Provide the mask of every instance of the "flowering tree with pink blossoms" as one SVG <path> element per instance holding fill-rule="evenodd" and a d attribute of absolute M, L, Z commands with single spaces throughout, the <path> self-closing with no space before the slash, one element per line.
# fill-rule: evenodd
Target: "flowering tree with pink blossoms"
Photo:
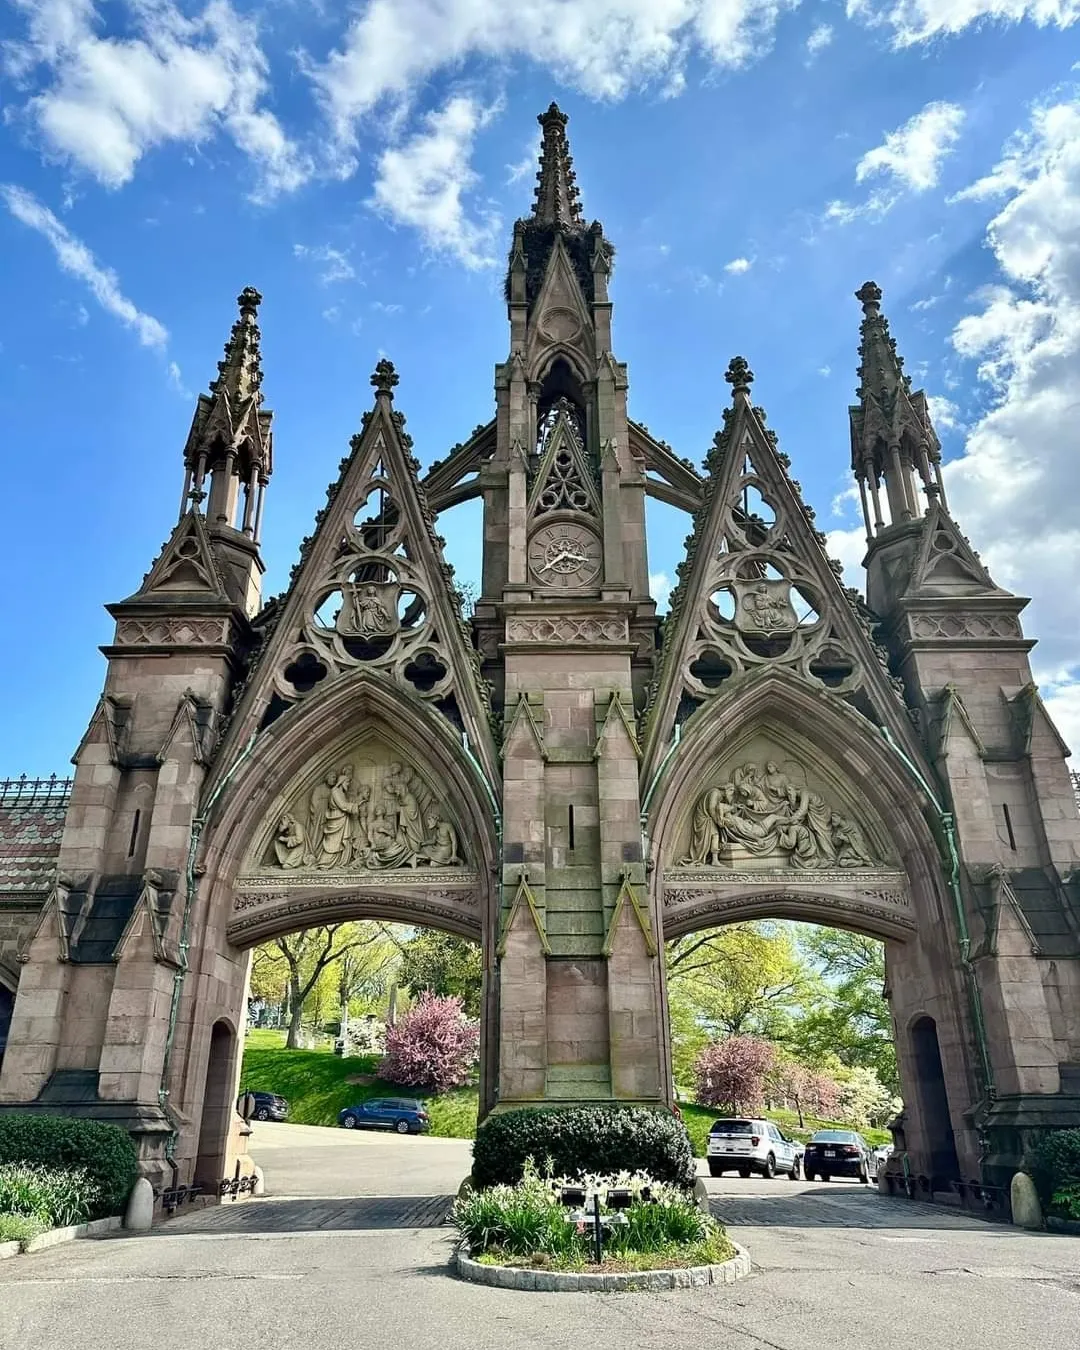
<path fill-rule="evenodd" d="M 770 1043 L 755 1036 L 731 1036 L 705 1048 L 695 1063 L 697 1099 L 702 1104 L 736 1112 L 743 1112 L 758 1109 L 763 1105 L 766 1083 L 777 1062 L 776 1048 Z"/>
<path fill-rule="evenodd" d="M 467 1083 L 478 1058 L 479 1024 L 465 1018 L 461 998 L 423 994 L 417 1002 L 386 1034 L 386 1053 L 379 1067 L 380 1076 L 389 1082 L 441 1092 Z"/>

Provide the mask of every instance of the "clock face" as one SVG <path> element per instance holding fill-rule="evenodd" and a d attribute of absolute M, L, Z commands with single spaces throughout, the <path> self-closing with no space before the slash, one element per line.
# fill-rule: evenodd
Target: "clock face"
<path fill-rule="evenodd" d="M 595 582 L 600 573 L 602 564 L 602 548 L 599 538 L 588 527 L 571 522 L 550 524 L 537 530 L 530 539 L 528 549 L 529 566 L 533 579 L 539 584 L 562 590 L 587 587 Z"/>

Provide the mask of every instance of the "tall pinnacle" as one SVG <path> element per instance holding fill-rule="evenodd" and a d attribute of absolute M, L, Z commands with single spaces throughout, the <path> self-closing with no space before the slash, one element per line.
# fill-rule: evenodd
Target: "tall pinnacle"
<path fill-rule="evenodd" d="M 239 403 L 258 393 L 262 380 L 260 341 L 261 334 L 257 324 L 257 311 L 263 297 L 253 287 L 246 287 L 237 298 L 239 317 L 234 323 L 224 350 L 224 359 L 218 363 L 218 376 L 210 385 L 211 394 L 225 393 L 235 411 Z"/>
<path fill-rule="evenodd" d="M 532 219 L 539 223 L 569 229 L 581 227 L 585 224 L 566 134 L 567 117 L 553 101 L 547 111 L 539 115 L 537 119 L 543 130 L 543 136 Z"/>

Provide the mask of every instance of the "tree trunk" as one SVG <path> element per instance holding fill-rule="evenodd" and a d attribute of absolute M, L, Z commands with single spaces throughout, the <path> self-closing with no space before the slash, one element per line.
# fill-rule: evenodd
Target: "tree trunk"
<path fill-rule="evenodd" d="M 397 985 L 393 984 L 390 988 L 389 995 L 386 1022 L 387 1027 L 393 1027 L 395 1023 L 396 1013 Z"/>
<path fill-rule="evenodd" d="M 293 1049 L 298 1049 L 301 1031 L 301 1019 L 303 1008 L 297 981 L 293 977 L 290 981 L 289 1000 L 289 1018 L 286 1048 Z"/>
<path fill-rule="evenodd" d="M 348 1021 L 349 1015 L 347 998 L 340 1003 L 340 1024 L 339 1035 L 342 1040 L 346 1040 L 348 1033 Z"/>

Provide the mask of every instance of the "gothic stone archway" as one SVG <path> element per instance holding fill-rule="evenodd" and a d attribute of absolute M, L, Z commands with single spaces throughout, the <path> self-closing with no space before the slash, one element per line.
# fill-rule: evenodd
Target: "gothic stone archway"
<path fill-rule="evenodd" d="M 215 1044 L 213 1027 L 242 1024 L 251 946 L 301 928 L 350 919 L 371 918 L 441 928 L 481 942 L 490 961 L 493 925 L 492 866 L 495 844 L 493 814 L 476 771 L 442 720 L 377 676 L 337 679 L 277 720 L 233 766 L 222 766 L 219 795 L 210 789 L 212 810 L 200 844 L 191 965 L 183 996 L 170 1092 L 185 1121 L 176 1158 L 183 1168 L 209 1158 L 224 1159 L 229 1174 L 243 1146 L 233 1113 L 206 1113 L 203 1095 L 216 1043 L 218 1079 L 221 1075 L 221 1036 Z M 239 1048 L 229 1066 L 228 1102 L 235 1101 L 240 1069 Z M 490 1096 L 489 1048 L 482 1042 L 482 1100 Z"/>
<path fill-rule="evenodd" d="M 974 1055 L 935 840 L 922 813 L 918 788 L 891 749 L 859 714 L 780 673 L 747 680 L 693 720 L 664 779 L 650 818 L 651 846 L 665 940 L 709 926 L 759 917 L 791 918 L 865 932 L 886 942 L 888 980 L 902 1086 L 908 1103 L 907 1146 L 914 1170 L 937 1177 L 944 1156 L 940 1140 L 954 1137 L 964 1177 L 978 1177 L 978 1143 L 963 1113 L 974 1096 Z M 942 1070 L 937 1097 L 920 1091 L 919 1047 L 905 1031 L 916 1016 L 930 1013 L 938 1029 Z"/>

